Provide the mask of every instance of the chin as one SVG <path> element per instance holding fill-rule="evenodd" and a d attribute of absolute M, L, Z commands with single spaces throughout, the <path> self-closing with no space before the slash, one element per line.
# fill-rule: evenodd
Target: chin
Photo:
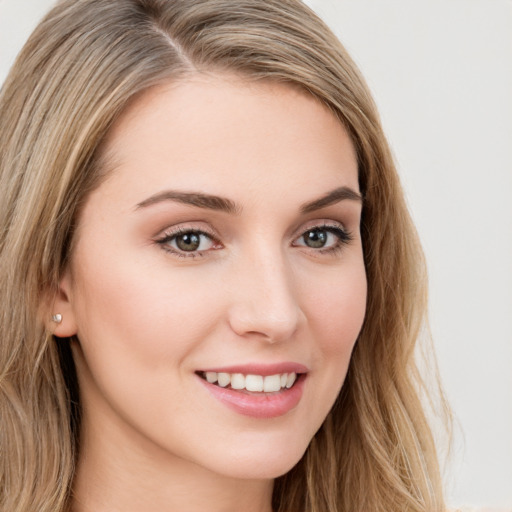
<path fill-rule="evenodd" d="M 270 442 L 267 446 L 259 446 L 255 443 L 252 448 L 248 447 L 240 449 L 236 449 L 223 459 L 221 464 L 217 462 L 215 471 L 229 477 L 241 479 L 274 479 L 284 475 L 292 469 L 300 460 L 304 454 L 309 444 L 306 442 L 296 444 L 288 438 L 280 447 Z"/>

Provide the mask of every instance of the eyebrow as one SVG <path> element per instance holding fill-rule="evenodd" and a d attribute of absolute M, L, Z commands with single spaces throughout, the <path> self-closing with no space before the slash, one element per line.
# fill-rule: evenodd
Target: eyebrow
<path fill-rule="evenodd" d="M 166 201 L 173 201 L 200 208 L 221 211 L 230 214 L 238 214 L 242 211 L 242 207 L 229 199 L 218 196 L 194 192 L 188 192 L 167 190 L 156 194 L 141 202 L 136 205 L 136 209 L 144 208 L 150 206 Z M 319 198 L 307 203 L 303 204 L 300 208 L 301 213 L 309 213 L 326 207 L 344 200 L 351 200 L 363 203 L 363 198 L 360 193 L 346 186 L 342 186 L 331 191 Z"/>
<path fill-rule="evenodd" d="M 320 198 L 304 204 L 301 207 L 301 213 L 309 213 L 326 207 L 344 200 L 350 200 L 362 203 L 363 199 L 362 195 L 351 188 L 350 187 L 342 186 L 331 191 Z"/>
<path fill-rule="evenodd" d="M 147 207 L 165 201 L 173 201 L 200 208 L 221 211 L 231 214 L 236 214 L 240 213 L 241 209 L 236 203 L 229 199 L 217 196 L 194 192 L 187 192 L 169 190 L 156 194 L 137 204 L 136 209 Z"/>

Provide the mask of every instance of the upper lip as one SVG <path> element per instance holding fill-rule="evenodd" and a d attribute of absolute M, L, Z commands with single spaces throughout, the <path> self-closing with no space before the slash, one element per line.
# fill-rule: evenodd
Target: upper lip
<path fill-rule="evenodd" d="M 277 374 L 292 373 L 306 373 L 309 371 L 306 366 L 295 362 L 281 362 L 279 363 L 266 364 L 258 363 L 252 363 L 219 367 L 204 368 L 197 371 L 202 372 L 230 373 L 231 374 L 238 373 L 246 375 L 255 375 L 268 376 Z"/>

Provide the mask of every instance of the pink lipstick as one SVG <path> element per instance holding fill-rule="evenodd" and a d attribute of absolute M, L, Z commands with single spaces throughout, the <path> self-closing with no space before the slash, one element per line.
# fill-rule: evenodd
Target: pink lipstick
<path fill-rule="evenodd" d="M 280 363 L 268 365 L 253 364 L 211 368 L 195 372 L 202 384 L 214 397 L 237 413 L 257 418 L 272 418 L 284 415 L 298 405 L 302 396 L 304 384 L 308 370 L 305 366 L 295 363 Z"/>

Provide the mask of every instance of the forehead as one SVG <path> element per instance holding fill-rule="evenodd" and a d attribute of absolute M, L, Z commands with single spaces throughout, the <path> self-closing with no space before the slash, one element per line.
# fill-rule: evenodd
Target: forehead
<path fill-rule="evenodd" d="M 293 183 L 294 188 L 305 188 L 314 195 L 316 187 L 320 194 L 327 188 L 346 184 L 358 190 L 356 156 L 352 142 L 340 121 L 317 99 L 293 86 L 268 82 L 252 82 L 233 75 L 197 75 L 181 81 L 162 85 L 146 92 L 133 101 L 111 130 L 104 146 L 107 161 L 113 162 L 112 180 L 124 174 L 125 181 L 140 181 L 139 193 L 157 187 L 207 187 L 209 192 L 225 195 L 231 185 L 241 184 L 253 186 L 258 184 L 274 188 L 286 182 Z"/>

